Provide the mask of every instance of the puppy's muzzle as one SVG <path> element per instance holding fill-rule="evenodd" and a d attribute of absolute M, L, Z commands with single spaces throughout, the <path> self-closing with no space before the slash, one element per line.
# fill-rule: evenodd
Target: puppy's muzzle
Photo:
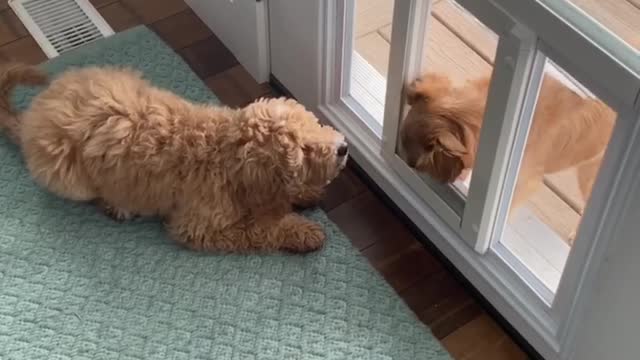
<path fill-rule="evenodd" d="M 347 162 L 348 154 L 348 145 L 345 141 L 337 147 L 336 152 L 336 156 L 338 167 L 339 168 L 341 169 L 345 167 Z"/>
<path fill-rule="evenodd" d="M 416 165 L 417 165 L 418 159 L 416 156 L 410 156 L 405 154 L 403 158 L 404 158 L 405 162 L 410 168 L 415 169 Z"/>
<path fill-rule="evenodd" d="M 338 146 L 336 151 L 338 157 L 346 157 L 348 154 L 348 145 L 347 143 L 343 143 Z"/>

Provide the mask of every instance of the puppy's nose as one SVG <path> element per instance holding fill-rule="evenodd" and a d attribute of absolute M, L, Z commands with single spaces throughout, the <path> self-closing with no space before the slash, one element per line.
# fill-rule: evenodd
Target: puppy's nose
<path fill-rule="evenodd" d="M 346 143 L 342 143 L 338 148 L 337 151 L 337 155 L 341 157 L 343 157 L 347 155 L 348 151 L 348 146 Z"/>

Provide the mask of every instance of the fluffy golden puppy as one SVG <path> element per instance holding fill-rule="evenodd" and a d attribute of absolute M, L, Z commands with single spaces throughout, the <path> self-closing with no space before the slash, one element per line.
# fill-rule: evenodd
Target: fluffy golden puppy
<path fill-rule="evenodd" d="M 151 86 L 139 73 L 125 69 L 92 67 L 67 71 L 58 77 L 34 99 L 26 111 L 16 116 L 7 105 L 0 117 L 0 123 L 19 144 L 33 178 L 46 189 L 64 198 L 79 201 L 97 201 L 114 217 L 124 219 L 134 215 L 160 216 L 165 219 L 167 229 L 174 239 L 192 249 L 228 251 L 277 250 L 307 252 L 321 248 L 325 238 L 323 227 L 291 211 L 293 204 L 317 201 L 326 185 L 336 177 L 347 161 L 347 146 L 343 136 L 328 126 L 321 126 L 315 116 L 294 100 L 281 99 L 261 99 L 241 109 L 192 103 L 170 92 Z M 46 78 L 36 68 L 14 63 L 0 70 L 0 88 L 5 100 L 10 89 L 18 83 L 43 83 Z"/>
<path fill-rule="evenodd" d="M 553 77 L 546 75 L 543 81 L 532 123 L 512 203 L 512 210 L 521 205 L 543 184 L 543 176 L 573 167 L 577 168 L 579 186 L 586 201 L 589 196 L 615 121 L 615 113 L 599 100 L 579 95 Z M 465 176 L 474 167 L 479 137 L 484 114 L 490 79 L 486 77 L 469 82 L 463 86 L 454 87 L 446 77 L 435 74 L 428 74 L 414 82 L 406 89 L 407 100 L 411 108 L 403 123 L 401 131 L 401 142 L 408 165 L 444 183 L 450 183 Z"/>

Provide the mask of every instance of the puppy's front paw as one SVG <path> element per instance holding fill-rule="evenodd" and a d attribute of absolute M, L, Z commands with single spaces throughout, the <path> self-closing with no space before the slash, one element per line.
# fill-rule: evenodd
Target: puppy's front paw
<path fill-rule="evenodd" d="M 313 208 L 319 206 L 320 202 L 320 200 L 309 200 L 305 201 L 297 201 L 293 203 L 294 210 L 295 209 L 301 211 L 301 210 L 305 210 Z"/>
<path fill-rule="evenodd" d="M 316 223 L 310 221 L 306 221 L 296 227 L 292 235 L 287 244 L 284 244 L 282 250 L 294 253 L 307 253 L 321 249 L 323 247 L 326 237 L 323 227 Z"/>
<path fill-rule="evenodd" d="M 102 211 L 105 215 L 117 222 L 122 222 L 134 219 L 138 217 L 138 215 L 134 213 L 127 210 L 114 207 L 110 205 L 103 201 L 98 201 L 98 206 Z"/>
<path fill-rule="evenodd" d="M 319 205 L 321 201 L 323 196 L 323 192 L 314 191 L 310 191 L 303 194 L 298 195 L 298 197 L 293 200 L 293 206 L 299 210 L 303 210 L 315 207 Z"/>

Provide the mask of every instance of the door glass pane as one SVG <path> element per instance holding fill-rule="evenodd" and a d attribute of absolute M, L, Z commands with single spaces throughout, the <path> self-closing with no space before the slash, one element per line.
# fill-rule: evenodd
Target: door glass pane
<path fill-rule="evenodd" d="M 354 11 L 354 27 L 353 50 L 351 60 L 351 73 L 350 94 L 369 114 L 374 122 L 369 124 L 377 133 L 381 132 L 383 119 L 386 88 L 386 80 L 388 72 L 394 0 L 356 0 Z"/>
<path fill-rule="evenodd" d="M 422 75 L 406 89 L 407 102 L 409 109 L 401 124 L 398 153 L 411 166 L 421 174 L 423 178 L 432 188 L 440 186 L 440 195 L 451 199 L 451 190 L 464 199 L 467 193 L 475 160 L 475 153 L 485 108 L 498 39 L 497 35 L 453 0 L 441 0 L 433 4 L 427 32 L 424 41 L 425 54 Z"/>
<path fill-rule="evenodd" d="M 640 0 L 569 0 L 571 2 L 598 22 L 615 34 L 636 50 L 640 50 Z"/>
<path fill-rule="evenodd" d="M 493 246 L 503 246 L 533 273 L 552 293 L 556 290 L 583 213 L 614 125 L 617 114 L 580 84 L 551 61 L 547 60 L 545 73 L 523 155 L 504 232 L 499 243 Z"/>

